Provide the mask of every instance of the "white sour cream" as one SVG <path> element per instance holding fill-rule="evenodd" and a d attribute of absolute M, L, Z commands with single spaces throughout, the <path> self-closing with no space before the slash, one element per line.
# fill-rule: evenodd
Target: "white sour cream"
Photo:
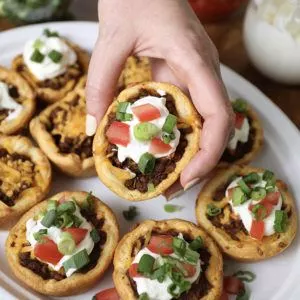
<path fill-rule="evenodd" d="M 249 123 L 248 118 L 244 118 L 244 119 L 241 129 L 235 128 L 235 133 L 233 137 L 229 142 L 227 147 L 232 150 L 235 150 L 239 141 L 243 143 L 245 143 L 248 141 L 249 137 L 250 127 Z"/>
<path fill-rule="evenodd" d="M 76 205 L 76 212 L 74 213 L 82 222 L 80 227 L 88 230 L 84 239 L 77 245 L 76 244 L 76 249 L 72 255 L 67 255 L 63 256 L 59 262 L 55 265 L 45 262 L 43 262 L 47 264 L 56 271 L 59 271 L 63 267 L 63 263 L 74 255 L 82 250 L 86 249 L 88 254 L 90 254 L 94 247 L 94 243 L 90 235 L 92 228 L 91 224 L 82 216 L 78 207 Z M 26 223 L 26 238 L 33 248 L 37 243 L 33 235 L 33 234 L 37 232 L 41 229 L 47 229 L 47 236 L 57 244 L 59 243 L 60 237 L 63 232 L 60 228 L 53 226 L 49 228 L 44 227 L 41 223 L 41 219 L 36 221 L 33 219 L 29 219 Z M 72 268 L 66 272 L 66 276 L 69 277 L 77 270 Z"/>
<path fill-rule="evenodd" d="M 12 120 L 18 117 L 20 114 L 23 108 L 22 105 L 21 105 L 14 100 L 9 94 L 9 92 L 8 85 L 5 83 L 0 81 L 0 110 L 3 109 L 9 110 L 7 118 L 4 120 L 8 121 Z"/>
<path fill-rule="evenodd" d="M 252 213 L 249 209 L 250 204 L 254 204 L 254 205 L 259 203 L 259 201 L 254 200 L 250 199 L 250 200 L 240 205 L 236 206 L 233 205 L 233 202 L 231 198 L 229 202 L 234 213 L 240 217 L 245 228 L 248 232 L 250 232 L 253 219 Z M 265 227 L 264 235 L 269 236 L 275 233 L 274 227 L 275 219 L 275 214 L 276 210 L 281 210 L 282 204 L 282 196 L 280 196 L 278 203 L 273 209 L 271 213 L 268 217 L 264 219 Z M 237 186 L 238 186 L 238 181 L 243 177 L 239 177 L 233 181 L 228 187 L 226 191 L 226 197 L 228 197 L 228 190 Z M 263 189 L 266 185 L 266 181 L 262 180 L 261 181 L 253 186 L 258 187 L 263 187 Z M 275 191 L 277 192 L 279 188 L 275 187 Z M 262 174 L 258 174 L 261 176 L 262 178 Z"/>
<path fill-rule="evenodd" d="M 131 105 L 127 107 L 126 113 L 129 113 L 133 115 L 132 121 L 123 122 L 130 126 L 130 143 L 125 147 L 121 145 L 117 145 L 118 149 L 118 158 L 120 162 L 124 162 L 126 158 L 130 158 L 138 164 L 140 158 L 144 153 L 149 152 L 149 149 L 151 141 L 140 141 L 135 138 L 134 133 L 134 125 L 141 123 L 137 117 L 133 113 L 131 108 L 134 107 L 146 104 L 150 104 L 154 106 L 159 109 L 161 116 L 158 118 L 149 122 L 155 125 L 160 128 L 162 128 L 169 113 L 169 112 L 165 105 L 167 100 L 163 97 L 147 96 L 138 100 Z M 169 145 L 172 147 L 168 152 L 160 154 L 155 154 L 154 157 L 158 158 L 167 156 L 175 152 L 177 145 L 178 147 L 180 136 L 180 131 L 175 127 L 174 129 L 175 139 L 171 141 Z M 162 131 L 157 137 L 162 137 Z"/>
<path fill-rule="evenodd" d="M 32 74 L 39 80 L 44 80 L 53 78 L 58 76 L 66 72 L 68 66 L 72 65 L 77 61 L 77 56 L 75 52 L 67 45 L 65 41 L 58 37 L 50 37 L 42 36 L 38 38 L 41 43 L 41 47 L 39 47 L 39 51 L 45 56 L 44 60 L 40 63 L 35 62 L 31 60 L 31 56 L 35 50 L 34 46 L 36 39 L 28 41 L 25 45 L 23 54 L 23 58 L 26 65 Z M 53 49 L 59 52 L 63 55 L 61 60 L 57 63 L 53 62 L 48 56 L 48 55 Z"/>
<path fill-rule="evenodd" d="M 172 280 L 168 277 L 161 283 L 158 281 L 143 277 L 134 277 L 133 279 L 136 284 L 138 294 L 147 293 L 149 300 L 170 300 L 174 298 L 168 291 L 168 287 L 172 284 Z M 144 248 L 139 251 L 134 260 L 133 263 L 138 263 L 143 255 L 147 254 L 158 260 L 162 258 L 162 256 L 158 254 L 154 253 L 147 248 Z M 195 266 L 197 271 L 193 277 L 185 278 L 185 280 L 190 282 L 191 284 L 195 282 L 198 278 L 201 272 L 201 261 L 200 258 Z M 170 255 L 175 258 L 179 257 L 174 253 Z M 179 238 L 183 239 L 182 235 L 178 235 Z"/>

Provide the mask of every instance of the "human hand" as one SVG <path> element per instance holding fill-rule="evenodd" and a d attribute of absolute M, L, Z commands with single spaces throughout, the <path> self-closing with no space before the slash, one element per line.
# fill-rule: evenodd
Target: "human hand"
<path fill-rule="evenodd" d="M 87 133 L 92 136 L 95 132 L 97 124 L 103 116 L 114 97 L 117 82 L 127 57 L 131 55 L 148 56 L 153 58 L 153 75 L 155 81 L 170 82 L 179 86 L 190 94 L 196 108 L 204 119 L 199 151 L 183 171 L 180 178 L 182 186 L 186 189 L 200 180 L 213 169 L 218 162 L 226 146 L 232 128 L 233 118 L 232 109 L 221 78 L 217 51 L 186 0 L 98 0 L 99 20 L 100 32 L 91 59 L 86 90 L 87 102 Z"/>

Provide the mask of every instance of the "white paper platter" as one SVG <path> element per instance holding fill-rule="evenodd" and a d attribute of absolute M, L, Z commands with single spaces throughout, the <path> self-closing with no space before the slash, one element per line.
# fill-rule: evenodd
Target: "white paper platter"
<path fill-rule="evenodd" d="M 259 114 L 262 120 L 265 132 L 266 143 L 263 151 L 259 157 L 253 164 L 274 170 L 279 177 L 288 183 L 296 199 L 300 200 L 300 135 L 298 130 L 284 114 L 265 96 L 251 84 L 223 65 L 222 72 L 228 90 L 232 97 L 241 97 L 247 99 Z M 248 285 L 251 291 L 251 299 L 258 300 L 283 300 L 291 299 L 296 300 L 300 299 L 300 251 L 299 238 L 297 238 L 289 249 L 282 254 L 272 259 L 263 262 L 251 264 L 242 264 L 229 261 L 225 262 L 225 272 L 229 274 L 238 269 L 253 271 L 257 275 L 257 279 L 253 283 Z M 54 29 L 87 50 L 91 51 L 97 36 L 97 24 L 88 22 L 64 22 L 29 26 L 0 33 L 0 65 L 10 66 L 11 59 L 21 51 L 26 40 L 38 36 L 45 27 Z M 54 180 L 50 195 L 63 190 L 80 190 L 91 191 L 111 207 L 118 218 L 122 234 L 128 231 L 133 224 L 124 220 L 121 212 L 129 207 L 130 202 L 120 199 L 108 189 L 96 178 L 75 180 L 59 174 L 54 174 Z M 180 212 L 171 214 L 165 213 L 163 207 L 166 201 L 161 197 L 148 201 L 134 204 L 140 209 L 140 214 L 136 221 L 140 221 L 150 218 L 156 219 L 175 218 L 182 218 L 195 222 L 194 204 L 201 186 L 198 185 L 173 202 L 185 208 Z M 15 279 L 8 267 L 4 253 L 4 245 L 8 231 L 0 230 L 0 299 L 48 299 L 32 292 Z M 64 298 L 65 299 L 90 299 L 97 291 L 113 286 L 110 269 L 100 283 L 88 292 L 77 296 Z"/>

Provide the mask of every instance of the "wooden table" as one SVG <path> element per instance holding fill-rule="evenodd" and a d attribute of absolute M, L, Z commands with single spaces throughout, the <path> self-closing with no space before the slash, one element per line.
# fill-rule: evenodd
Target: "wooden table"
<path fill-rule="evenodd" d="M 221 22 L 206 25 L 206 29 L 219 50 L 221 62 L 233 69 L 251 82 L 259 88 L 281 108 L 297 126 L 300 130 L 300 86 L 287 86 L 276 83 L 268 79 L 261 74 L 251 65 L 244 47 L 242 37 L 242 32 L 243 14 L 228 20 Z M 80 20 L 84 19 L 93 21 L 97 21 L 97 13 L 95 9 L 96 3 L 97 0 L 88 1 L 83 10 L 79 0 L 74 0 L 72 8 L 72 11 L 76 17 Z M 6 29 L 13 28 L 12 24 L 0 19 L 0 31 Z"/>

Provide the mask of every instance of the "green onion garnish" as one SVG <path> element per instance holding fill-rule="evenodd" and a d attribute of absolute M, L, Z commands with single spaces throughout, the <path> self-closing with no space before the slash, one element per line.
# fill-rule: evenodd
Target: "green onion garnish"
<path fill-rule="evenodd" d="M 185 281 L 181 281 L 179 284 L 180 294 L 181 294 L 189 290 L 190 290 L 191 286 L 191 283 L 189 281 L 183 280 Z"/>
<path fill-rule="evenodd" d="M 55 200 L 49 200 L 47 203 L 47 209 L 48 211 L 53 209 L 55 210 L 57 208 L 58 202 Z"/>
<path fill-rule="evenodd" d="M 147 184 L 147 186 L 148 192 L 152 192 L 156 189 L 155 188 L 154 184 L 150 182 L 150 183 Z"/>
<path fill-rule="evenodd" d="M 238 185 L 246 195 L 250 195 L 251 191 L 251 190 L 248 186 L 243 179 L 241 179 L 238 181 Z"/>
<path fill-rule="evenodd" d="M 73 225 L 78 228 L 82 223 L 83 222 L 80 218 L 75 215 L 73 215 Z"/>
<path fill-rule="evenodd" d="M 51 50 L 48 54 L 48 57 L 55 63 L 59 63 L 61 60 L 63 56 L 64 55 L 60 52 L 55 50 Z"/>
<path fill-rule="evenodd" d="M 155 157 L 151 154 L 147 152 L 146 151 L 140 158 L 138 165 L 140 171 L 144 174 L 150 174 L 153 170 L 155 166 Z"/>
<path fill-rule="evenodd" d="M 267 193 L 265 189 L 261 187 L 256 187 L 250 192 L 252 193 L 250 195 L 251 199 L 255 200 L 259 200 L 265 198 Z"/>
<path fill-rule="evenodd" d="M 215 216 L 219 215 L 222 211 L 222 209 L 218 207 L 211 203 L 207 205 L 207 209 L 206 211 L 207 215 L 212 217 Z"/>
<path fill-rule="evenodd" d="M 266 181 L 274 178 L 275 176 L 273 172 L 268 170 L 264 170 L 266 171 L 263 173 L 262 179 Z"/>
<path fill-rule="evenodd" d="M 123 213 L 124 218 L 128 221 L 131 221 L 135 219 L 138 215 L 139 214 L 137 210 L 137 207 L 133 206 L 129 206 L 128 210 L 124 210 Z"/>
<path fill-rule="evenodd" d="M 35 49 L 30 58 L 30 60 L 37 63 L 41 63 L 44 59 L 45 56 L 37 49 Z"/>
<path fill-rule="evenodd" d="M 34 239 L 38 242 L 41 242 L 43 236 L 46 235 L 47 235 L 47 229 L 40 229 L 39 231 L 34 233 L 33 235 Z"/>
<path fill-rule="evenodd" d="M 33 44 L 34 49 L 35 49 L 39 50 L 43 45 L 44 44 L 40 39 L 36 39 L 34 43 Z"/>
<path fill-rule="evenodd" d="M 98 231 L 97 232 L 96 228 L 93 228 L 90 233 L 90 235 L 94 243 L 98 243 L 100 241 L 100 237 Z"/>
<path fill-rule="evenodd" d="M 59 36 L 58 32 L 54 31 L 50 31 L 50 30 L 46 28 L 45 30 L 44 28 L 43 34 L 48 37 L 59 37 Z"/>
<path fill-rule="evenodd" d="M 170 204 L 165 204 L 164 207 L 165 212 L 170 213 L 172 213 L 180 211 L 183 209 L 183 206 L 176 205 Z"/>
<path fill-rule="evenodd" d="M 181 294 L 179 293 L 174 292 L 177 290 L 177 285 L 175 283 L 171 283 L 173 284 L 169 285 L 167 289 L 170 294 L 174 297 L 176 298 Z"/>
<path fill-rule="evenodd" d="M 56 214 L 57 215 L 55 210 L 51 210 L 49 211 L 48 211 L 41 221 L 41 223 L 43 226 L 48 228 L 52 226 L 56 218 Z"/>
<path fill-rule="evenodd" d="M 174 252 L 178 255 L 182 257 L 185 255 L 186 249 L 186 242 L 182 239 L 177 237 L 173 237 L 172 246 L 174 250 Z"/>
<path fill-rule="evenodd" d="M 143 122 L 143 123 L 136 124 L 134 127 L 134 135 L 137 140 L 142 141 L 148 141 L 150 140 L 158 134 L 160 130 L 157 126 L 151 123 L 147 122 Z"/>
<path fill-rule="evenodd" d="M 249 300 L 250 298 L 249 293 L 244 289 L 236 296 L 236 300 Z"/>
<path fill-rule="evenodd" d="M 285 232 L 287 228 L 288 222 L 288 216 L 286 211 L 278 210 L 276 210 L 275 213 L 275 217 L 274 228 L 275 232 L 280 233 Z"/>
<path fill-rule="evenodd" d="M 81 208 L 84 210 L 93 212 L 94 210 L 94 204 L 92 192 L 89 192 L 89 193 L 86 198 L 81 205 Z"/>
<path fill-rule="evenodd" d="M 133 119 L 133 115 L 128 113 L 125 113 L 117 112 L 116 115 L 117 120 L 122 121 L 131 121 Z"/>
<path fill-rule="evenodd" d="M 246 101 L 242 99 L 236 99 L 232 104 L 233 110 L 236 112 L 242 113 L 246 113 L 248 109 L 248 105 Z"/>
<path fill-rule="evenodd" d="M 202 239 L 200 236 L 198 237 L 192 241 L 189 245 L 189 248 L 195 251 L 196 251 L 203 247 L 204 244 Z"/>
<path fill-rule="evenodd" d="M 200 255 L 198 252 L 191 250 L 193 249 L 188 248 L 187 247 L 184 255 L 184 259 L 188 262 L 195 265 L 198 262 Z"/>
<path fill-rule="evenodd" d="M 238 278 L 242 281 L 247 282 L 253 282 L 255 280 L 256 276 L 253 272 L 247 271 L 238 271 L 232 275 Z"/>
<path fill-rule="evenodd" d="M 63 263 L 63 266 L 65 270 L 66 273 L 69 269 L 74 268 L 77 270 L 81 269 L 83 267 L 89 263 L 90 261 L 88 254 L 86 249 L 84 249 L 75 254 L 69 259 Z"/>
<path fill-rule="evenodd" d="M 140 295 L 139 296 L 138 300 L 149 300 L 149 297 L 147 293 L 143 293 Z"/>
<path fill-rule="evenodd" d="M 126 113 L 128 106 L 130 106 L 130 102 L 119 102 L 117 110 L 117 112 L 124 113 Z"/>
<path fill-rule="evenodd" d="M 153 257 L 147 254 L 144 254 L 141 258 L 138 264 L 138 272 L 142 273 L 143 274 L 150 274 L 152 273 L 155 260 Z"/>
<path fill-rule="evenodd" d="M 175 126 L 177 123 L 177 117 L 171 114 L 169 114 L 166 119 L 164 124 L 162 128 L 163 131 L 169 133 L 169 134 L 173 133 L 173 130 Z"/>
<path fill-rule="evenodd" d="M 232 199 L 234 207 L 235 206 L 240 205 L 247 201 L 247 198 L 243 191 L 240 187 L 236 187 L 235 189 L 234 187 Z"/>
<path fill-rule="evenodd" d="M 262 220 L 266 218 L 267 214 L 267 210 L 264 206 L 260 204 L 256 204 L 252 209 L 251 211 L 253 214 L 256 220 Z"/>
<path fill-rule="evenodd" d="M 58 243 L 58 248 L 59 252 L 63 254 L 64 255 L 68 255 L 72 254 L 76 247 L 75 241 L 74 240 L 71 234 L 67 232 L 63 232 L 60 237 L 60 239 Z"/>
<path fill-rule="evenodd" d="M 245 183 L 255 184 L 259 182 L 261 178 L 260 177 L 258 173 L 252 172 L 245 176 L 243 176 L 243 179 Z"/>
<path fill-rule="evenodd" d="M 62 222 L 61 221 L 61 226 L 59 226 L 65 228 L 72 227 L 74 223 L 74 218 L 73 218 L 74 216 L 70 214 L 69 215 L 66 211 L 66 213 L 64 213 L 58 218 L 60 218 Z"/>
<path fill-rule="evenodd" d="M 62 214 L 66 212 L 70 213 L 71 214 L 75 212 L 76 210 L 76 206 L 74 202 L 72 201 L 68 201 L 61 203 L 57 208 L 57 212 L 58 214 Z"/>
<path fill-rule="evenodd" d="M 165 144 L 169 144 L 171 141 L 171 139 L 170 135 L 166 134 L 163 134 L 162 139 Z"/>

